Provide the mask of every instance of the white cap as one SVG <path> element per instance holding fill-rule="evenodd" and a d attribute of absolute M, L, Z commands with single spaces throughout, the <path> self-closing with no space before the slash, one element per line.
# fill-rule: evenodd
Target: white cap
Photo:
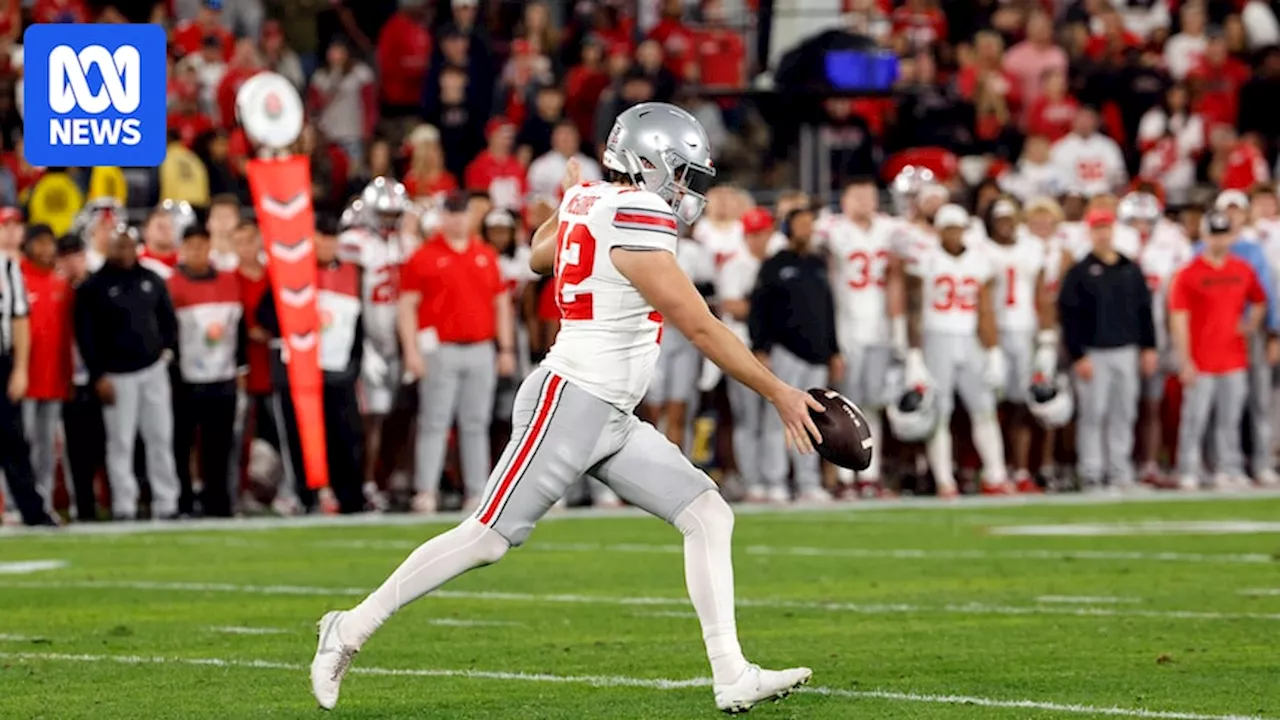
<path fill-rule="evenodd" d="M 1225 211 L 1234 206 L 1247 210 L 1249 207 L 1249 201 L 1247 195 L 1243 192 L 1239 190 L 1227 190 L 1220 193 L 1217 197 L 1214 204 L 1214 209 L 1218 211 Z"/>
<path fill-rule="evenodd" d="M 948 204 L 942 206 L 935 215 L 934 222 L 934 227 L 939 230 L 951 227 L 968 228 L 970 219 L 968 212 L 961 206 L 954 204 Z"/>
<path fill-rule="evenodd" d="M 496 209 L 489 212 L 485 217 L 483 221 L 484 228 L 495 227 L 503 227 L 514 228 L 514 220 L 510 213 L 501 209 Z"/>
<path fill-rule="evenodd" d="M 415 127 L 408 136 L 409 144 L 414 145 L 425 143 L 438 143 L 440 139 L 439 131 L 432 125 L 424 123 Z"/>

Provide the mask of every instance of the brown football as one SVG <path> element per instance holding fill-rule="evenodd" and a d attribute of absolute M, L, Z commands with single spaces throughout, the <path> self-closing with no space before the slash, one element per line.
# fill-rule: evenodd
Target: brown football
<path fill-rule="evenodd" d="M 856 405 L 836 391 L 823 388 L 813 388 L 807 392 L 826 408 L 823 412 L 809 411 L 822 437 L 822 442 L 815 447 L 822 457 L 835 465 L 856 471 L 865 470 L 870 464 L 875 445 L 864 414 Z"/>

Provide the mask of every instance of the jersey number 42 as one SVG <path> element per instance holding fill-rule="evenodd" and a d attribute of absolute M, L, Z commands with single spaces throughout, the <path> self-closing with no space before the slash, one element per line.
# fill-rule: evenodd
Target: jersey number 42
<path fill-rule="evenodd" d="M 589 320 L 593 318 L 592 294 L 588 292 L 580 292 L 577 287 L 591 276 L 596 256 L 596 240 L 585 225 L 566 222 L 559 223 L 556 239 L 556 269 L 554 278 L 555 296 L 563 320 Z"/>

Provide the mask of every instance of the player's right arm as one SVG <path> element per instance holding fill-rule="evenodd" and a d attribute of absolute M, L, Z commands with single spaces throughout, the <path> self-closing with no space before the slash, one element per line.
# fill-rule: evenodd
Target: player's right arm
<path fill-rule="evenodd" d="M 907 323 L 907 340 L 910 348 L 920 348 L 924 290 L 922 278 L 914 274 L 906 274 L 904 278 L 904 300 Z"/>
<path fill-rule="evenodd" d="M 536 273 L 542 276 L 549 276 L 554 273 L 555 265 L 556 239 L 558 232 L 559 221 L 557 208 L 544 223 L 537 228 L 531 241 L 531 253 L 529 261 L 530 268 Z"/>
<path fill-rule="evenodd" d="M 618 271 L 629 281 L 651 306 L 670 322 L 704 355 L 732 377 L 767 399 L 777 408 L 785 428 L 788 446 L 811 452 L 814 441 L 821 443 L 821 437 L 809 414 L 810 410 L 821 412 L 823 407 L 806 392 L 783 383 L 757 360 L 749 349 L 722 323 L 714 317 L 703 299 L 671 253 L 655 250 L 614 247 L 610 253 L 610 259 Z"/>

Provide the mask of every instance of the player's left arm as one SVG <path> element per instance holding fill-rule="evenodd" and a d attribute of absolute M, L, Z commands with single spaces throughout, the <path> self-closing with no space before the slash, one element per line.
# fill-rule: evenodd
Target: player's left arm
<path fill-rule="evenodd" d="M 1040 330 L 1053 330 L 1057 324 L 1056 303 L 1045 277 L 1044 271 L 1040 270 L 1037 274 L 1035 284 L 1035 295 L 1037 307 L 1038 326 Z"/>
<path fill-rule="evenodd" d="M 906 293 L 907 293 L 903 260 L 895 254 L 891 254 L 887 262 L 885 273 L 885 286 L 886 312 L 890 321 L 891 345 L 897 352 L 904 352 L 909 346 L 909 337 L 906 313 L 907 306 Z"/>
<path fill-rule="evenodd" d="M 994 305 L 994 298 L 996 294 L 995 279 L 991 277 L 980 287 L 978 295 L 978 337 L 983 347 L 988 350 L 998 346 L 998 330 Z"/>
<path fill-rule="evenodd" d="M 531 252 L 529 262 L 530 270 L 545 277 L 553 274 L 555 269 L 555 262 L 556 240 L 559 222 L 557 209 L 536 230 L 531 241 Z"/>

